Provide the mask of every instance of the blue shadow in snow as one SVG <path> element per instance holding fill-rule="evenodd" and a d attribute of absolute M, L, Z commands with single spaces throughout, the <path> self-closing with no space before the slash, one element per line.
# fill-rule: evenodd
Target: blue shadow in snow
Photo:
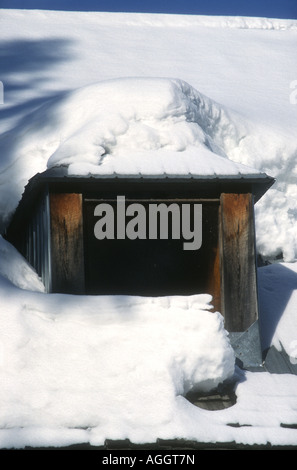
<path fill-rule="evenodd" d="M 259 322 L 261 337 L 262 349 L 264 352 L 268 350 L 271 345 L 272 339 L 277 329 L 277 327 L 287 307 L 293 291 L 297 290 L 297 273 L 280 263 L 274 263 L 264 267 L 258 268 L 258 287 L 259 309 Z M 296 339 L 297 337 L 297 330 L 296 332 Z"/>
<path fill-rule="evenodd" d="M 4 90 L 4 103 L 0 106 L 1 120 L 13 118 L 15 123 L 25 114 L 29 113 L 49 99 L 66 90 L 56 90 L 45 92 L 39 98 L 36 88 L 42 86 L 43 90 L 52 88 L 49 86 L 52 74 L 52 69 L 59 64 L 71 59 L 73 53 L 68 49 L 72 41 L 61 38 L 51 38 L 49 39 L 36 40 L 30 39 L 21 39 L 9 41 L 2 41 L 0 51 L 0 79 L 3 84 Z M 16 97 L 20 96 L 22 101 Z"/>

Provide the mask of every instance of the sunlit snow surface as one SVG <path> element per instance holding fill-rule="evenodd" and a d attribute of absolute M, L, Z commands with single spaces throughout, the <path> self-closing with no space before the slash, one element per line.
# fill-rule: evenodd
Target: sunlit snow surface
<path fill-rule="evenodd" d="M 297 202 L 296 178 L 297 172 L 296 105 L 291 84 L 296 78 L 297 23 L 292 21 L 246 18 L 185 17 L 181 16 L 22 11 L 3 11 L 1 15 L 1 80 L 4 85 L 4 104 L 0 106 L 2 131 L 0 142 L 0 212 L 2 229 L 6 226 L 29 179 L 36 173 L 58 164 L 68 164 L 70 174 L 119 172 L 153 174 L 211 173 L 246 174 L 266 173 L 276 178 L 276 183 L 256 205 L 257 248 L 261 255 L 270 259 L 282 254 L 285 262 L 259 268 L 259 296 L 264 347 L 284 347 L 292 361 L 296 360 L 296 303 Z M 129 439 L 137 443 L 173 438 L 194 439 L 205 442 L 233 442 L 251 444 L 297 445 L 297 431 L 286 426 L 297 424 L 297 379 L 294 375 L 245 372 L 235 369 L 237 403 L 227 410 L 211 412 L 195 407 L 183 396 L 190 386 L 206 389 L 231 376 L 234 370 L 234 359 L 220 314 L 210 311 L 211 298 L 207 295 L 183 298 L 145 299 L 125 297 L 94 297 L 45 294 L 40 280 L 18 253 L 1 238 L 0 243 L 1 336 L 0 341 L 0 447 L 14 447 L 54 445 L 61 446 L 78 442 L 103 443 L 105 439 Z"/>
<path fill-rule="evenodd" d="M 121 153 L 123 166 L 128 165 L 127 153 L 141 151 L 142 164 L 148 169 L 151 151 L 159 150 L 169 166 L 168 150 L 184 155 L 193 145 L 198 157 L 205 155 L 204 149 L 226 156 L 231 160 L 269 174 L 277 179 L 273 188 L 256 206 L 257 241 L 259 253 L 269 258 L 283 254 L 285 261 L 295 260 L 297 250 L 297 192 L 296 188 L 297 162 L 296 124 L 297 120 L 296 73 L 296 21 L 259 18 L 237 18 L 171 15 L 1 10 L 1 80 L 4 86 L 4 105 L 0 106 L 2 131 L 10 131 L 9 135 L 3 134 L 0 142 L 1 160 L 0 211 L 2 228 L 21 195 L 26 181 L 37 172 L 58 161 L 73 162 L 84 151 L 87 165 L 97 165 L 103 152 Z M 96 89 L 97 82 L 131 78 L 152 78 L 153 82 L 108 84 Z M 188 84 L 188 88 L 157 81 L 156 77 L 178 79 Z M 29 117 L 28 113 L 51 99 L 55 100 Z M 111 160 L 104 160 L 107 170 L 111 170 Z M 70 95 L 62 97 L 66 91 L 74 91 Z M 74 171 L 87 171 L 81 166 Z M 181 161 L 176 170 L 183 168 Z"/>
<path fill-rule="evenodd" d="M 1 292 L 0 393 L 0 447 L 49 446 L 61 446 L 84 442 L 103 446 L 105 439 L 129 439 L 135 443 L 152 443 L 159 439 L 188 439 L 206 443 L 219 442 L 251 444 L 297 445 L 296 430 L 288 427 L 297 423 L 297 377 L 293 375 L 245 372 L 234 367 L 234 355 L 220 314 L 210 311 L 211 299 L 208 295 L 184 297 L 147 298 L 124 296 L 78 296 L 44 293 L 39 279 L 26 262 L 6 241 L 0 238 L 1 267 L 0 288 Z M 290 350 L 296 329 L 296 292 L 297 264 L 274 264 L 260 269 L 260 296 L 268 338 L 275 326 L 275 338 L 269 342 L 278 346 L 279 342 L 293 354 L 292 360 L 296 360 L 296 347 Z M 209 411 L 198 408 L 185 399 L 185 393 L 193 387 L 201 391 L 210 390 L 226 379 L 235 384 L 237 404 L 225 410 Z M 271 320 L 266 312 L 276 307 L 275 282 L 286 304 L 278 305 Z M 276 329 L 278 320 L 282 324 Z"/>

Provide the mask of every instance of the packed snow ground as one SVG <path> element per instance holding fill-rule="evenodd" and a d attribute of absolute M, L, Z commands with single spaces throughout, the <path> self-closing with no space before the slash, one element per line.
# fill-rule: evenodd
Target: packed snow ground
<path fill-rule="evenodd" d="M 160 162 L 174 174 L 178 165 L 187 171 L 195 164 L 206 174 L 210 170 L 237 171 L 245 165 L 275 177 L 277 182 L 256 205 L 257 248 L 260 254 L 270 260 L 282 255 L 285 261 L 258 269 L 263 348 L 274 345 L 286 349 L 292 361 L 296 361 L 297 268 L 295 263 L 297 248 L 297 155 L 295 90 L 289 87 L 296 78 L 296 58 L 297 22 L 265 19 L 190 17 L 183 16 L 15 11 L 1 10 L 1 35 L 2 45 L 0 79 L 4 85 L 4 105 L 0 105 L 1 119 L 0 204 L 1 230 L 5 227 L 30 177 L 52 165 L 68 163 L 71 173 L 99 172 L 114 161 L 128 171 L 126 165 L 139 163 L 146 172 L 159 171 Z M 45 294 L 37 276 L 15 250 L 0 238 L 1 337 L 0 348 L 0 447 L 60 445 L 85 442 L 101 445 L 105 439 L 129 438 L 134 442 L 153 442 L 158 438 L 196 439 L 205 442 L 232 442 L 254 444 L 297 445 L 297 430 L 280 426 L 297 423 L 297 376 L 244 372 L 234 367 L 234 359 L 220 314 L 211 312 L 209 296 L 158 299 L 82 297 Z M 194 407 L 183 396 L 189 387 L 208 388 L 227 378 L 236 381 L 237 403 L 229 409 L 211 412 Z M 164 321 L 171 325 L 164 338 Z M 201 158 L 194 162 L 195 150 Z"/>

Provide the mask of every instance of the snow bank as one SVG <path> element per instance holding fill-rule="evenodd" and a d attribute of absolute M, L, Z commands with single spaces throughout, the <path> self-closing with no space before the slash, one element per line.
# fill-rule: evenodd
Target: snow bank
<path fill-rule="evenodd" d="M 233 163 L 227 159 L 224 149 L 226 141 L 230 142 L 238 140 L 238 130 L 224 109 L 212 100 L 204 96 L 184 81 L 178 79 L 152 78 L 127 78 L 104 81 L 70 92 L 51 100 L 29 116 L 17 127 L 3 136 L 0 144 L 4 157 L 1 161 L 1 191 L 0 214 L 3 226 L 15 208 L 29 178 L 48 167 L 63 165 L 68 165 L 69 174 L 117 174 L 132 175 L 147 174 L 156 176 L 169 174 L 178 176 L 191 174 L 208 175 L 212 177 L 216 174 L 232 175 L 240 172 L 254 174 L 257 170 L 252 170 L 239 163 Z"/>
<path fill-rule="evenodd" d="M 138 440 L 152 439 L 161 427 L 171 422 L 178 411 L 178 398 L 191 389 L 210 390 L 234 374 L 234 352 L 230 345 L 221 315 L 210 311 L 210 296 L 204 295 L 184 297 L 147 298 L 124 296 L 83 296 L 49 295 L 20 289 L 1 276 L 0 281 L 1 326 L 0 343 L 0 429 L 14 429 L 16 433 L 11 440 L 11 445 L 16 445 L 19 429 L 24 428 L 22 436 L 29 445 L 31 432 L 42 429 L 40 441 L 34 445 L 42 445 L 46 430 L 51 430 L 51 442 L 55 442 L 62 429 L 76 429 L 91 429 L 97 441 L 103 443 L 106 438 L 132 438 Z M 8 441 L 1 440 L 2 430 L 0 436 L 0 446 L 9 445 Z"/>
<path fill-rule="evenodd" d="M 183 297 L 146 298 L 123 296 L 76 296 L 33 292 L 16 286 L 0 275 L 0 448 L 15 448 L 53 446 L 59 447 L 80 443 L 102 446 L 106 439 L 129 439 L 134 443 L 154 443 L 158 439 L 185 439 L 208 443 L 226 443 L 288 445 L 297 445 L 297 434 L 294 428 L 297 418 L 296 376 L 246 372 L 234 367 L 234 354 L 223 326 L 222 317 L 210 311 L 210 297 L 206 295 Z M 225 410 L 209 411 L 193 406 L 183 395 L 191 388 L 209 390 L 224 380 L 234 383 L 237 400 L 235 405 Z M 260 269 L 267 282 L 262 282 L 262 287 L 266 292 L 266 306 L 270 313 L 277 297 L 271 277 L 271 266 Z M 297 286 L 282 275 L 274 274 L 282 298 L 287 285 L 292 289 Z M 293 299 L 288 296 L 291 301 L 283 309 L 284 318 L 283 325 L 294 319 Z M 24 261 L 12 249 L 10 256 L 14 273 Z M 292 275 L 297 275 L 297 268 L 289 264 Z M 289 331 L 285 328 L 281 335 L 282 342 Z M 0 239 L 2 253 L 8 246 Z M 271 315 L 263 318 L 267 324 L 271 323 Z M 33 270 L 30 279 L 36 279 Z"/>
<path fill-rule="evenodd" d="M 0 223 L 2 231 L 15 207 L 29 178 L 49 165 L 67 163 L 74 174 L 113 168 L 113 162 L 121 162 L 125 171 L 141 162 L 141 171 L 153 171 L 163 165 L 173 171 L 187 171 L 195 153 L 202 156 L 197 163 L 204 172 L 220 167 L 220 171 L 239 171 L 240 165 L 246 165 L 276 177 L 277 182 L 256 205 L 257 246 L 263 257 L 272 258 L 282 254 L 288 262 L 297 257 L 296 234 L 297 219 L 296 192 L 297 156 L 295 90 L 291 86 L 296 78 L 296 21 L 252 18 L 201 17 L 176 15 L 149 15 L 1 10 L 1 80 L 4 85 L 4 102 L 1 106 L 0 173 Z M 255 444 L 297 445 L 297 431 L 289 426 L 297 423 L 296 376 L 235 371 L 237 403 L 227 410 L 212 412 L 193 407 L 182 395 L 192 386 L 208 389 L 232 374 L 234 359 L 219 314 L 209 312 L 209 296 L 156 300 L 125 297 L 78 297 L 45 294 L 37 276 L 13 248 L 0 237 L 0 448 L 84 443 L 101 444 L 105 438 L 129 438 L 136 443 L 175 438 L 193 439 L 203 442 L 231 442 Z M 284 347 L 292 360 L 296 360 L 296 264 L 279 263 L 259 269 L 261 323 L 264 346 Z M 173 76 L 184 80 L 162 80 L 154 78 Z M 137 77 L 133 79 L 117 81 L 117 77 Z"/>
<path fill-rule="evenodd" d="M 53 111 L 57 103 L 43 114 L 47 121 L 51 118 L 59 122 L 61 140 L 58 148 L 48 161 L 49 166 L 82 162 L 92 163 L 96 165 L 103 163 L 105 155 L 121 156 L 126 154 L 165 149 L 174 155 L 177 152 L 186 152 L 189 147 L 206 148 L 225 156 L 222 150 L 215 140 L 221 142 L 228 132 L 230 140 L 236 129 L 227 116 L 220 116 L 225 113 L 216 103 L 204 96 L 184 81 L 177 79 L 143 78 L 118 79 L 102 82 L 73 92 L 60 100 L 58 107 L 61 111 L 58 120 Z M 224 122 L 224 126 L 219 126 L 215 123 L 218 119 Z"/>
<path fill-rule="evenodd" d="M 13 246 L 0 236 L 0 275 L 6 278 L 19 288 L 28 290 L 30 291 L 45 292 L 45 288 L 41 280 L 37 274 L 32 268 L 31 266 L 20 254 Z"/>
<path fill-rule="evenodd" d="M 26 266 L 28 290 L 12 284 L 7 278 L 0 276 L 0 448 L 15 448 L 53 446 L 59 447 L 79 443 L 102 445 L 106 439 L 129 439 L 134 443 L 153 443 L 158 439 L 186 439 L 209 443 L 226 443 L 288 445 L 297 445 L 297 434 L 294 428 L 297 418 L 296 376 L 246 372 L 234 367 L 234 354 L 223 326 L 222 315 L 210 311 L 211 298 L 207 295 L 182 297 L 146 298 L 126 296 L 75 296 L 37 292 L 40 282 L 31 267 Z M 280 263 L 259 269 L 261 311 L 266 327 L 277 322 L 272 313 L 283 315 L 281 327 L 273 340 L 275 345 L 279 339 L 285 345 L 294 338 L 294 320 L 296 309 L 296 285 L 297 265 Z M 237 400 L 235 405 L 225 410 L 209 411 L 193 406 L 184 396 L 189 389 L 208 390 L 225 380 L 234 383 Z M 9 272 L 6 260 L 10 260 L 10 277 L 19 283 L 24 259 L 0 237 L 0 253 L 9 253 L 9 258 L 1 257 L 1 272 Z M 265 341 L 272 337 L 268 327 Z"/>

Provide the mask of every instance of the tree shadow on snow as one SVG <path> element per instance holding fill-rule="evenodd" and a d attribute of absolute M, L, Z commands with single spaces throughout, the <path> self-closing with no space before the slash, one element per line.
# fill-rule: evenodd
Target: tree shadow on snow
<path fill-rule="evenodd" d="M 1 134 L 0 147 L 0 167 L 1 181 L 0 204 L 0 230 L 2 234 L 8 222 L 6 214 L 10 216 L 22 194 L 24 182 L 33 176 L 26 160 L 20 157 L 20 143 L 22 138 L 33 127 L 35 132 L 56 123 L 51 122 L 52 117 L 47 118 L 47 123 L 42 119 L 34 119 L 34 112 L 48 101 L 64 94 L 67 90 L 58 88 L 55 74 L 60 73 L 58 64 L 65 65 L 66 61 L 72 60 L 73 54 L 69 47 L 74 42 L 61 38 L 52 38 L 43 40 L 23 39 L 8 41 L 2 41 L 0 51 L 0 77 L 4 90 L 3 94 L 4 102 L 0 107 L 0 119 L 3 124 L 0 129 Z"/>
<path fill-rule="evenodd" d="M 69 50 L 70 41 L 62 38 L 52 38 L 50 39 L 36 40 L 30 39 L 6 41 L 1 41 L 0 56 L 0 79 L 3 84 L 4 93 L 3 91 L 4 102 L 0 107 L 1 118 L 3 121 L 12 118 L 14 125 L 25 114 L 31 112 L 47 100 L 65 90 L 51 89 L 51 77 L 54 76 L 54 70 L 57 65 L 71 59 L 72 54 Z M 37 96 L 40 94 L 38 88 L 42 89 L 42 96 Z"/>

